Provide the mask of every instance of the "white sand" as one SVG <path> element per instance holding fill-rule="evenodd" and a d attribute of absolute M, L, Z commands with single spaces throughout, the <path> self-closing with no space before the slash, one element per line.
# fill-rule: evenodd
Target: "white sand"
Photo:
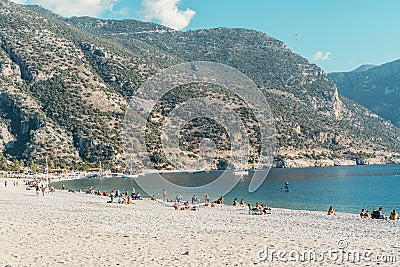
<path fill-rule="evenodd" d="M 264 261 L 260 260 L 257 255 L 266 246 L 270 249 L 301 252 L 312 249 L 318 253 L 338 249 L 337 240 L 344 240 L 349 246 L 344 250 L 362 253 L 368 249 L 373 254 L 369 257 L 374 260 L 379 255 L 392 255 L 396 257 L 397 262 L 383 263 L 379 266 L 400 266 L 400 222 L 360 219 L 356 215 L 339 213 L 339 217 L 331 217 L 322 212 L 299 211 L 280 209 L 273 209 L 271 215 L 248 215 L 248 208 L 225 206 L 210 208 L 204 207 L 197 211 L 177 211 L 160 203 L 144 199 L 133 205 L 107 204 L 107 197 L 57 191 L 36 198 L 34 190 L 24 190 L 25 186 L 14 187 L 10 179 L 7 188 L 4 187 L 4 179 L 0 179 L 0 264 L 14 266 L 117 266 L 139 265 L 150 266 L 255 266 L 349 266 L 353 265 L 366 266 L 377 266 L 378 262 L 370 262 L 363 258 L 356 264 L 335 260 L 337 254 L 326 255 L 322 263 L 292 261 L 285 263 L 275 258 L 272 262 L 271 257 Z M 291 260 L 288 254 L 282 257 Z"/>

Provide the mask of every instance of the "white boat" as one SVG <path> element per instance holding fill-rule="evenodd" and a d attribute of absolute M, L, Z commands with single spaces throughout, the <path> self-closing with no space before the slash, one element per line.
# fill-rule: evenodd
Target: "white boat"
<path fill-rule="evenodd" d="M 232 173 L 236 176 L 242 176 L 247 175 L 249 174 L 248 170 L 236 170 Z"/>
<path fill-rule="evenodd" d="M 140 176 L 137 174 L 126 174 L 122 175 L 122 178 L 137 178 Z"/>

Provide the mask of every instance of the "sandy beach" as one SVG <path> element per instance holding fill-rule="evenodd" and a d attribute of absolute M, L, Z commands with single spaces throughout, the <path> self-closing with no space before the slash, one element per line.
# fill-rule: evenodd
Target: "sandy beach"
<path fill-rule="evenodd" d="M 248 207 L 238 207 L 219 205 L 215 208 L 203 207 L 196 211 L 178 211 L 158 201 L 142 200 L 130 205 L 111 203 L 107 203 L 108 197 L 60 191 L 37 196 L 34 190 L 26 190 L 21 181 L 18 188 L 13 186 L 13 179 L 8 179 L 8 187 L 4 187 L 4 179 L 0 179 L 0 265 L 6 266 L 124 266 L 129 264 L 138 266 L 347 266 L 398 266 L 400 262 L 400 247 L 399 240 L 400 221 L 389 221 L 366 219 L 360 219 L 358 215 L 339 213 L 337 217 L 329 216 L 324 212 L 272 209 L 272 214 L 262 215 L 248 215 Z M 312 251 L 316 254 L 315 260 L 309 257 Z"/>

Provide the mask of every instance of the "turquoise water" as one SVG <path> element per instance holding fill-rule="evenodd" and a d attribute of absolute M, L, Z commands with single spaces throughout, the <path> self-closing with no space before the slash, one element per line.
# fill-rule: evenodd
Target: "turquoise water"
<path fill-rule="evenodd" d="M 336 211 L 341 212 L 359 213 L 362 208 L 371 210 L 382 207 L 387 215 L 392 209 L 400 210 L 400 165 L 369 165 L 367 166 L 323 167 L 296 169 L 272 169 L 269 173 L 267 178 L 258 190 L 252 193 L 248 192 L 250 177 L 244 177 L 225 197 L 225 204 L 231 204 L 234 198 L 244 199 L 246 203 L 264 203 L 272 207 L 326 211 L 330 205 L 334 205 Z M 106 179 L 83 179 L 64 182 L 66 189 L 79 190 L 85 190 L 90 185 L 97 189 L 109 191 L 113 189 L 132 191 L 132 186 L 144 196 L 146 195 L 144 191 L 140 189 L 133 179 L 121 178 L 110 178 Z M 218 172 L 203 173 L 174 173 L 166 174 L 169 180 L 182 185 L 207 180 L 218 175 Z M 163 190 L 155 185 L 151 193 L 160 198 Z M 188 198 L 183 192 L 168 192 L 167 197 L 171 198 L 181 194 Z M 291 192 L 285 192 L 281 189 L 288 180 Z M 61 187 L 61 183 L 53 183 L 57 188 Z M 199 192 L 198 196 L 202 199 L 204 192 Z"/>

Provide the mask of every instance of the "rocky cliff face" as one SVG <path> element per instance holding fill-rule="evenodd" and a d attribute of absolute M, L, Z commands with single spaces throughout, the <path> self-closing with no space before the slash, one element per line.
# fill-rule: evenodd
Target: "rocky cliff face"
<path fill-rule="evenodd" d="M 4 0 L 0 2 L 0 114 L 2 154 L 8 158 L 43 164 L 47 155 L 55 166 L 64 166 L 101 161 L 105 164 L 124 165 L 121 136 L 124 113 L 129 99 L 143 82 L 158 71 L 182 62 L 198 60 L 219 62 L 235 68 L 249 76 L 263 92 L 273 110 L 277 132 L 277 165 L 288 160 L 321 160 L 377 157 L 384 153 L 389 159 L 400 151 L 398 129 L 372 112 L 339 95 L 335 85 L 320 68 L 288 49 L 285 44 L 263 33 L 251 30 L 222 28 L 184 32 L 179 32 L 151 23 L 140 22 L 132 20 L 110 21 L 86 17 L 65 19 L 37 6 L 24 7 Z M 159 159 L 158 166 L 166 166 L 155 148 L 153 158 Z"/>
<path fill-rule="evenodd" d="M 341 94 L 368 108 L 377 114 L 390 121 L 399 127 L 400 125 L 400 60 L 381 65 L 380 66 L 364 65 L 351 72 L 343 73 L 332 73 L 328 76 L 332 78 L 337 85 Z"/>

